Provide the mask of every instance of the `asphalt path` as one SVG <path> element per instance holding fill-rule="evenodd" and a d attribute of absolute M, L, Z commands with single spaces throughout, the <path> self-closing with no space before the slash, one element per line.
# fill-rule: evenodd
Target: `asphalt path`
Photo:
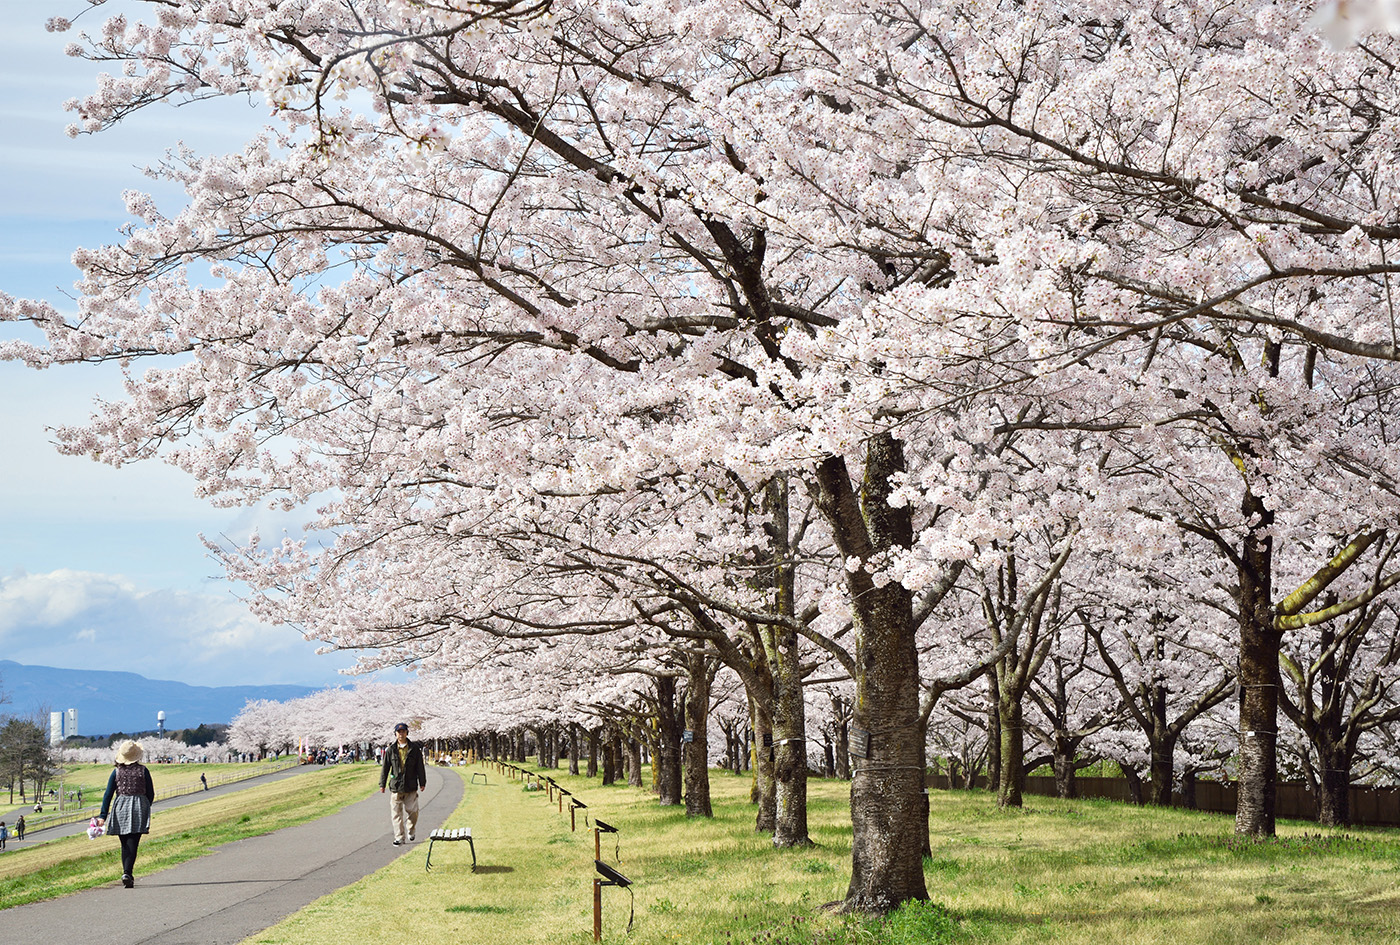
<path fill-rule="evenodd" d="M 419 841 L 402 846 L 393 846 L 387 795 L 375 792 L 368 798 L 312 822 L 224 845 L 204 856 L 153 874 L 143 874 L 138 854 L 135 888 L 124 889 L 118 880 L 119 865 L 114 855 L 112 884 L 56 899 L 0 910 L 0 941 L 38 945 L 67 945 L 99 941 L 105 945 L 233 945 L 326 895 L 378 870 L 403 854 L 426 855 L 426 837 L 455 810 L 463 793 L 462 778 L 453 772 L 429 766 L 427 788 L 420 796 Z"/>

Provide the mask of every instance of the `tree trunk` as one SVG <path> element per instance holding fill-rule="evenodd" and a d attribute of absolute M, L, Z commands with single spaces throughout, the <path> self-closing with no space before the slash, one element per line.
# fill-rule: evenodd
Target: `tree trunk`
<path fill-rule="evenodd" d="M 598 775 L 599 740 L 601 733 L 601 728 L 589 729 L 586 734 L 587 742 L 587 756 L 585 772 L 586 777 L 592 778 Z"/>
<path fill-rule="evenodd" d="M 849 748 L 849 728 L 850 712 L 849 705 L 842 700 L 833 699 L 833 705 L 836 709 L 834 722 L 835 732 L 835 775 L 842 780 L 850 780 L 851 774 Z"/>
<path fill-rule="evenodd" d="M 681 730 L 677 718 L 676 695 L 676 679 L 670 676 L 658 676 L 654 682 L 658 708 L 658 723 L 655 743 L 654 774 L 659 801 L 662 806 L 674 806 L 682 803 L 682 753 Z M 640 785 L 640 754 L 637 758 L 637 784 Z"/>
<path fill-rule="evenodd" d="M 998 701 L 998 720 L 1000 731 L 1000 780 L 998 786 L 998 807 L 1023 807 L 1024 773 L 1023 767 L 1024 755 L 1023 707 L 1019 698 L 1003 695 Z"/>
<path fill-rule="evenodd" d="M 682 743 L 684 759 L 684 791 L 687 817 L 712 817 L 708 760 L 708 721 L 711 686 L 718 662 L 698 652 L 690 652 L 686 658 L 687 682 L 684 701 L 685 727 L 691 734 L 691 741 Z"/>
<path fill-rule="evenodd" d="M 607 786 L 615 784 L 619 776 L 620 760 L 616 738 L 611 731 L 604 729 L 601 748 L 602 754 L 602 785 Z"/>
<path fill-rule="evenodd" d="M 1141 807 L 1144 802 L 1141 778 L 1136 770 L 1120 763 L 1120 769 L 1128 786 L 1131 803 Z"/>
<path fill-rule="evenodd" d="M 1173 801 L 1174 777 L 1174 752 L 1176 740 L 1175 735 L 1164 735 L 1155 739 L 1151 747 L 1151 776 L 1150 803 L 1155 806 L 1171 807 Z"/>
<path fill-rule="evenodd" d="M 1197 774 L 1195 770 L 1189 769 L 1183 772 L 1181 795 L 1181 806 L 1193 810 L 1197 809 Z"/>
<path fill-rule="evenodd" d="M 879 587 L 862 566 L 843 572 L 851 596 L 855 650 L 855 702 L 853 724 L 869 742 L 868 752 L 857 762 L 851 789 L 852 843 L 852 878 L 842 908 L 849 912 L 888 913 L 904 901 L 928 899 L 922 864 L 924 747 L 919 736 L 919 675 L 911 592 L 896 580 Z M 886 432 L 867 439 L 866 469 L 859 499 L 854 493 L 844 459 L 829 456 L 818 468 L 819 503 L 843 557 L 863 565 L 884 552 L 911 547 L 913 530 L 910 508 L 890 505 L 891 477 L 905 470 L 901 443 Z"/>
<path fill-rule="evenodd" d="M 753 734 L 752 751 L 753 788 L 750 799 L 758 805 L 755 827 L 756 832 L 773 834 L 776 818 L 776 796 L 773 775 L 773 764 L 774 756 L 772 727 L 768 708 L 763 701 L 750 694 Z"/>
<path fill-rule="evenodd" d="M 641 755 L 641 746 L 640 741 L 634 738 L 628 738 L 625 743 L 627 754 L 627 774 L 629 787 L 643 787 Z"/>
<path fill-rule="evenodd" d="M 580 726 L 574 722 L 569 722 L 569 774 L 575 776 L 579 775 L 579 762 L 580 758 L 579 745 Z"/>
<path fill-rule="evenodd" d="M 1245 494 L 1243 513 L 1256 524 L 1246 533 L 1237 571 L 1240 636 L 1239 671 L 1239 774 L 1235 833 L 1256 837 L 1275 836 L 1277 762 L 1276 743 L 1277 738 L 1280 635 L 1272 627 L 1272 540 L 1267 531 L 1274 517 L 1251 491 Z"/>
<path fill-rule="evenodd" d="M 999 693 L 995 671 L 989 668 L 987 676 L 989 694 L 987 728 L 988 734 L 986 783 L 988 790 L 998 791 L 1001 781 L 1001 726 L 999 714 Z"/>
<path fill-rule="evenodd" d="M 1068 799 L 1077 797 L 1077 771 L 1075 753 L 1068 739 L 1057 736 L 1052 760 L 1057 798 Z"/>
<path fill-rule="evenodd" d="M 1334 740 L 1326 751 L 1320 752 L 1321 771 L 1319 772 L 1317 800 L 1319 825 L 1333 827 L 1346 827 L 1351 825 L 1350 804 L 1350 758 L 1344 745 Z"/>
<path fill-rule="evenodd" d="M 792 626 L 770 625 L 759 628 L 760 642 L 771 672 L 772 684 L 773 777 L 775 787 L 775 815 L 773 844 L 782 848 L 810 845 L 807 824 L 807 773 L 805 722 L 805 707 L 798 635 Z M 764 491 L 764 506 L 769 515 L 768 532 L 776 613 L 792 618 L 796 616 L 795 581 L 790 534 L 790 499 L 788 477 L 779 474 L 769 481 Z"/>

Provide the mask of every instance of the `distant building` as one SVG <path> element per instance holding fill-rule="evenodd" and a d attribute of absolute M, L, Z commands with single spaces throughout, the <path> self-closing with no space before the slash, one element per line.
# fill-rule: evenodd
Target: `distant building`
<path fill-rule="evenodd" d="M 50 732 L 49 736 L 50 744 L 54 746 L 60 745 L 68 737 L 78 735 L 78 714 L 76 708 L 70 708 L 65 712 L 53 710 L 50 714 Z"/>

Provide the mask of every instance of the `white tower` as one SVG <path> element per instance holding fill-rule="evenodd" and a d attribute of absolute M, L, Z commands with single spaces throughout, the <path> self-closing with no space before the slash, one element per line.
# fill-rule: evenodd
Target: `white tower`
<path fill-rule="evenodd" d="M 160 710 L 157 714 L 157 734 L 162 737 L 165 733 L 165 726 L 166 714 L 164 710 Z"/>

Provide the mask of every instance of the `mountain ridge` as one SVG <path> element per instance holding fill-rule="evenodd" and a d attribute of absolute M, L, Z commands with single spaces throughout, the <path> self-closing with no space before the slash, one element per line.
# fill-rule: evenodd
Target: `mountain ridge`
<path fill-rule="evenodd" d="M 90 736 L 155 729 L 159 710 L 166 713 L 165 728 L 171 730 L 231 722 L 249 700 L 268 699 L 282 702 L 318 691 L 316 687 L 282 684 L 207 687 L 166 680 L 152 680 L 132 672 L 97 670 L 78 670 L 24 664 L 0 659 L 0 694 L 9 695 L 9 704 L 0 706 L 0 712 L 26 716 L 42 710 L 55 711 L 77 708 L 79 735 Z M 37 720 L 47 729 L 48 717 Z"/>

